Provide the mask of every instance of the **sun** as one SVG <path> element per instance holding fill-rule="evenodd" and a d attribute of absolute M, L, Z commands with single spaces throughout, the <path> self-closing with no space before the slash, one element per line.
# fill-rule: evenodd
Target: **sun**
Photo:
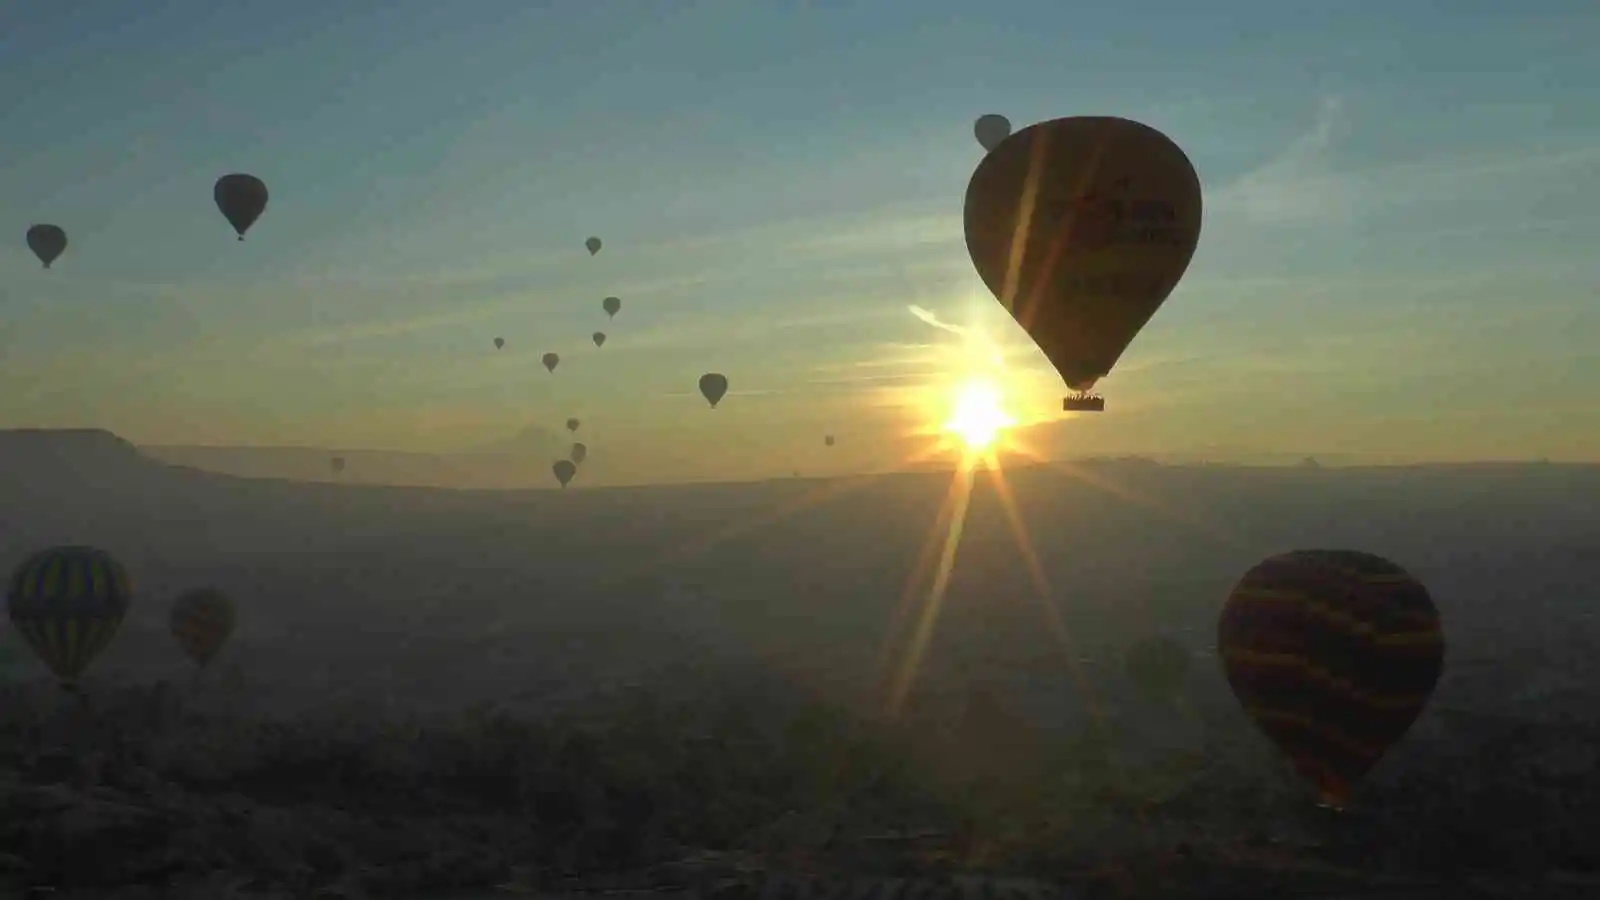
<path fill-rule="evenodd" d="M 944 430 L 958 438 L 970 452 L 982 452 L 991 449 L 1007 428 L 1015 424 L 1015 420 L 1006 411 L 1002 393 L 994 382 L 985 378 L 970 378 L 958 384 L 952 396 L 949 416 L 943 425 Z"/>

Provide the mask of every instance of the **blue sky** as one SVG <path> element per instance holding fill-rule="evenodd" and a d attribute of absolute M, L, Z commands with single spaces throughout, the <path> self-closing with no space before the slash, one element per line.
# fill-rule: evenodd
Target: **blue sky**
<path fill-rule="evenodd" d="M 1117 114 L 1154 124 L 1183 146 L 1202 175 L 1207 219 L 1189 274 L 1104 384 L 1109 412 L 1029 428 L 1026 441 L 1049 452 L 1227 456 L 1322 453 L 1374 459 L 1596 458 L 1600 435 L 1600 103 L 1600 9 L 1587 2 L 1148 3 L 959 2 L 413 2 L 17 4 L 1 9 L 0 201 L 15 239 L 0 246 L 0 425 L 105 426 L 139 443 L 296 444 L 437 451 L 474 447 L 579 415 L 594 456 L 615 478 L 880 466 L 935 417 L 949 384 L 987 363 L 908 308 L 987 334 L 1002 353 L 1009 401 L 1020 419 L 1059 418 L 1060 382 L 971 271 L 959 228 L 962 190 L 979 156 L 971 120 L 998 111 L 1020 125 L 1068 114 Z M 258 174 L 273 191 L 268 212 L 240 245 L 210 202 L 211 182 L 231 170 Z M 21 242 L 29 223 L 62 224 L 73 244 L 47 273 Z M 714 413 L 693 392 L 706 370 L 726 372 L 733 390 Z M 547 349 L 564 355 L 555 377 L 537 363 Z M 625 304 L 612 323 L 599 309 L 608 294 Z M 592 260 L 581 245 L 593 233 L 607 244 Z M 841 441 L 822 457 L 823 432 Z"/>

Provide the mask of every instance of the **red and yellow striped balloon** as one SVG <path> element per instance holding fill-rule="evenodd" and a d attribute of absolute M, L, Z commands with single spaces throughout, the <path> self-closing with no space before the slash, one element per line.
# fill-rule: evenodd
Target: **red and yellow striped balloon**
<path fill-rule="evenodd" d="M 169 621 L 170 630 L 186 655 L 203 668 L 215 657 L 232 633 L 236 623 L 236 614 L 233 602 L 227 595 L 214 588 L 197 588 L 182 593 L 174 602 Z"/>
<path fill-rule="evenodd" d="M 1324 804 L 1342 808 L 1352 788 L 1409 729 L 1431 696 L 1443 667 L 1444 642 L 1438 613 L 1426 588 L 1398 565 L 1375 555 L 1346 550 L 1298 550 L 1268 558 L 1248 571 L 1230 594 L 1219 620 L 1217 644 L 1227 679 L 1248 714 L 1317 789 Z"/>

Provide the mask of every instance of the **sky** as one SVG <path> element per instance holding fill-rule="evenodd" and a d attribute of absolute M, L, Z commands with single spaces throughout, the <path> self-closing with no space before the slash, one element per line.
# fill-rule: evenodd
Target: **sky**
<path fill-rule="evenodd" d="M 1290 4 L 1251 0 L 1134 2 L 621 2 L 121 2 L 0 7 L 0 203 L 14 238 L 0 246 L 0 427 L 105 427 L 139 444 L 308 445 L 442 452 L 481 448 L 579 416 L 595 462 L 624 445 L 628 480 L 651 480 L 654 471 L 749 472 L 882 467 L 939 421 L 953 387 L 976 372 L 999 379 L 1020 440 L 1048 455 L 1134 454 L 1218 459 L 1316 454 L 1362 459 L 1600 459 L 1600 57 L 1600 7 L 1583 0 Z M 1150 123 L 1180 143 L 1201 173 L 1206 213 L 1198 251 L 1184 280 L 1104 382 L 1107 413 L 1064 417 L 1060 379 L 974 274 L 959 221 L 966 180 L 981 157 L 971 122 L 989 111 L 1024 124 L 1072 114 L 1114 114 Z M 211 202 L 213 180 L 235 170 L 257 174 L 272 190 L 268 211 L 240 244 Z M 72 246 L 45 272 L 22 241 L 35 221 L 64 226 Z M 707 370 L 728 375 L 729 397 L 711 411 L 694 387 Z M 608 294 L 624 302 L 613 321 L 599 307 Z M 563 357 L 553 376 L 538 361 L 549 350 Z"/>

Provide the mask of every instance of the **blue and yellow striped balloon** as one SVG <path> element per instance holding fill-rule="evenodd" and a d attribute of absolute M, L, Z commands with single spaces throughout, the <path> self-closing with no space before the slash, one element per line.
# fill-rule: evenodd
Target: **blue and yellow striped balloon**
<path fill-rule="evenodd" d="M 94 658 L 112 641 L 128 609 L 132 593 L 130 580 L 124 568 L 109 553 L 90 546 L 60 546 L 32 554 L 14 570 L 9 586 L 7 602 L 10 620 L 49 668 L 68 686 L 73 685 Z"/>

